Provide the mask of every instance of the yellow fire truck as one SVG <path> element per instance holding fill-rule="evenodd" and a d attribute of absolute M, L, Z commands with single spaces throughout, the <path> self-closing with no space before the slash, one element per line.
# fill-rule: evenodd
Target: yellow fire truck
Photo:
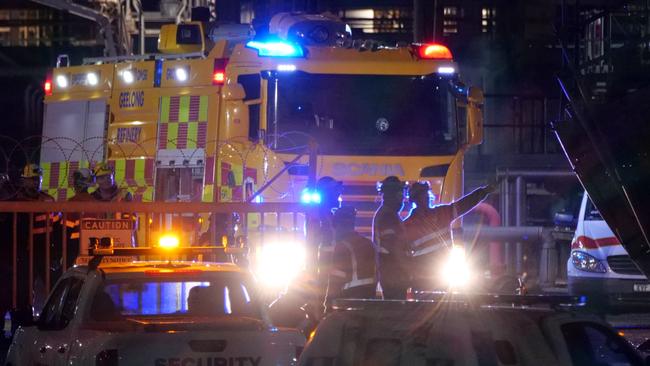
<path fill-rule="evenodd" d="M 432 184 L 434 202 L 448 202 L 462 194 L 464 151 L 482 141 L 482 92 L 459 82 L 458 68 L 448 48 L 439 44 L 417 44 L 395 47 L 371 41 L 352 40 L 348 25 L 328 15 L 282 14 L 273 17 L 265 34 L 255 34 L 250 26 L 193 22 L 162 26 L 156 55 L 85 59 L 80 66 L 70 66 L 62 56 L 45 83 L 46 96 L 41 163 L 44 169 L 44 188 L 59 200 L 72 196 L 72 171 L 105 160 L 114 166 L 118 183 L 143 201 L 263 202 L 292 201 L 318 201 L 318 193 L 307 190 L 308 155 L 296 158 L 311 146 L 317 146 L 317 177 L 329 175 L 344 182 L 344 201 L 360 210 L 359 229 L 369 233 L 373 211 L 378 207 L 376 182 L 392 174 L 409 181 L 426 180 Z"/>

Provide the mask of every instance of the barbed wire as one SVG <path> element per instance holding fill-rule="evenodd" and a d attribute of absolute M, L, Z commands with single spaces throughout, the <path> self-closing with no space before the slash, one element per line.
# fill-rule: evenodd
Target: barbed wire
<path fill-rule="evenodd" d="M 285 166 L 283 160 L 275 158 L 278 152 L 292 154 L 304 152 L 308 146 L 300 146 L 276 152 L 262 143 L 252 143 L 247 136 L 234 137 L 227 140 L 211 140 L 202 142 L 192 138 L 172 138 L 162 141 L 159 136 L 137 141 L 120 142 L 115 138 L 106 138 L 102 136 L 89 137 L 80 140 L 65 136 L 32 135 L 20 140 L 4 135 L 0 135 L 0 175 L 11 178 L 10 186 L 14 187 L 21 168 L 27 164 L 38 164 L 42 165 L 58 163 L 60 171 L 49 176 L 58 178 L 58 182 L 48 182 L 48 189 L 64 189 L 72 187 L 71 169 L 91 168 L 100 162 L 106 160 L 110 161 L 136 159 L 152 159 L 155 166 L 160 166 L 158 146 L 163 143 L 186 163 L 200 160 L 198 154 L 202 154 L 204 169 L 207 163 L 206 158 L 213 158 L 221 162 L 236 165 L 241 169 L 241 177 L 235 177 L 242 185 L 247 178 L 247 168 L 254 168 L 257 188 L 264 185 Z M 272 184 L 268 189 L 280 198 L 287 195 L 293 189 L 292 185 Z M 117 184 L 125 185 L 123 180 Z M 180 168 L 184 165 L 177 165 L 176 168 Z M 217 175 L 215 170 L 214 175 L 215 181 Z"/>

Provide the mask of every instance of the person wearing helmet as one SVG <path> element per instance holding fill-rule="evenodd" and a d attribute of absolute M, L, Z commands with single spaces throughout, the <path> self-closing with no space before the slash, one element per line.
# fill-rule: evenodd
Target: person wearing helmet
<path fill-rule="evenodd" d="M 96 190 L 91 193 L 91 195 L 96 201 L 113 202 L 128 202 L 133 201 L 133 197 L 130 191 L 119 188 L 115 180 L 115 176 L 113 168 L 107 162 L 100 162 L 94 167 L 93 172 L 97 186 Z M 133 231 L 130 245 L 135 246 L 136 240 L 135 234 L 137 229 L 136 224 L 137 224 L 136 215 L 132 213 L 116 212 L 97 218 L 108 219 L 131 219 L 133 222 Z"/>
<path fill-rule="evenodd" d="M 399 214 L 403 206 L 403 198 L 404 184 L 397 176 L 388 176 L 377 185 L 383 201 L 373 217 L 372 236 L 376 254 L 376 260 L 377 276 L 382 289 L 384 299 L 405 299 L 408 282 L 406 263 L 406 248 L 402 239 L 403 233 L 402 221 Z"/>
<path fill-rule="evenodd" d="M 56 255 L 60 242 L 61 235 L 60 214 L 49 212 L 34 212 L 31 216 L 27 214 L 20 214 L 17 220 L 17 229 L 24 241 L 31 234 L 33 253 L 29 252 L 28 246 L 20 246 L 17 255 L 18 278 L 29 278 L 29 258 L 33 257 L 33 293 L 28 293 L 29 283 L 26 281 L 18 285 L 18 308 L 25 309 L 31 305 L 39 313 L 47 295 L 44 283 L 46 261 L 45 255 L 47 246 L 49 245 L 52 255 L 48 271 L 55 273 L 57 268 L 51 265 L 56 263 Z M 20 174 L 20 184 L 15 196 L 16 201 L 30 201 L 55 202 L 54 198 L 41 190 L 43 170 L 36 164 L 29 163 L 24 166 Z"/>
<path fill-rule="evenodd" d="M 106 162 L 101 162 L 96 165 L 93 172 L 97 183 L 97 189 L 92 194 L 95 200 L 112 202 L 121 201 L 132 201 L 133 199 L 132 195 L 129 191 L 121 189 L 118 187 L 115 181 L 114 169 Z"/>
<path fill-rule="evenodd" d="M 494 186 L 490 185 L 479 188 L 451 203 L 439 205 L 432 208 L 429 207 L 430 195 L 430 187 L 428 182 L 414 182 L 409 188 L 409 200 L 414 206 L 404 222 L 410 262 L 409 269 L 411 285 L 416 289 L 423 290 L 436 288 L 436 271 L 440 268 L 437 263 L 443 258 L 452 245 L 451 225 L 453 221 L 470 211 L 488 196 L 488 194 L 494 191 Z"/>
<path fill-rule="evenodd" d="M 89 192 L 89 188 L 93 186 L 95 182 L 95 178 L 92 171 L 87 168 L 77 169 L 73 174 L 73 188 L 76 194 L 68 200 L 71 201 L 90 201 L 94 200 L 93 196 Z"/>
<path fill-rule="evenodd" d="M 375 297 L 377 284 L 375 276 L 375 253 L 372 241 L 356 232 L 355 230 L 356 210 L 350 206 L 344 206 L 334 211 L 333 224 L 335 242 L 331 269 L 329 275 L 329 279 L 325 306 L 329 308 L 333 300 L 339 298 L 354 298 L 367 299 Z"/>
<path fill-rule="evenodd" d="M 21 201 L 34 201 L 53 202 L 54 198 L 41 190 L 42 184 L 42 180 L 43 170 L 36 164 L 27 164 L 22 170 L 20 175 L 21 179 L 19 188 L 16 194 L 16 200 Z"/>

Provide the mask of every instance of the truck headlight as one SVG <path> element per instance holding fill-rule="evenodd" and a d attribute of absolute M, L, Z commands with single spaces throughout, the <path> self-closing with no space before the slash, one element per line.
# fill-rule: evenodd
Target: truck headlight
<path fill-rule="evenodd" d="M 467 260 L 465 250 L 462 246 L 453 246 L 448 255 L 447 259 L 444 263 L 441 275 L 446 284 L 451 288 L 462 288 L 467 286 L 470 281 L 471 275 L 471 269 Z"/>
<path fill-rule="evenodd" d="M 591 255 L 584 252 L 578 251 L 573 251 L 571 254 L 571 259 L 573 264 L 576 269 L 588 272 L 605 273 L 608 271 L 604 263 L 600 260 Z"/>
<path fill-rule="evenodd" d="M 288 285 L 305 268 L 306 256 L 306 250 L 304 244 L 294 241 L 288 240 L 286 241 L 275 241 L 264 244 L 257 254 L 256 259 L 255 271 L 260 281 L 267 286 L 280 289 Z"/>

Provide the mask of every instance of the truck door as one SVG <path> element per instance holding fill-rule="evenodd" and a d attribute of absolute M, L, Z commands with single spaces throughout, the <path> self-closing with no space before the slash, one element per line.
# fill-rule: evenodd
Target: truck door
<path fill-rule="evenodd" d="M 106 99 L 83 100 L 52 102 L 46 104 L 43 125 L 43 135 L 40 160 L 44 172 L 43 189 L 58 199 L 65 199 L 69 192 L 63 191 L 72 183 L 68 178 L 70 171 L 81 166 L 88 166 L 89 161 L 101 161 L 104 157 L 104 142 L 107 110 Z M 27 158 L 33 160 L 31 156 Z"/>

